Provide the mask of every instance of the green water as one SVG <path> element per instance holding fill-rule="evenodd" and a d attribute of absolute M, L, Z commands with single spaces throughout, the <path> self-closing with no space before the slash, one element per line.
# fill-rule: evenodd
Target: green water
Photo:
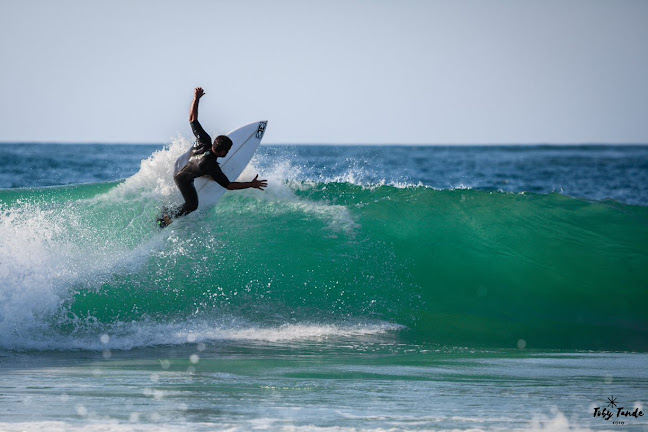
<path fill-rule="evenodd" d="M 403 327 L 402 336 L 414 342 L 482 347 L 620 350 L 645 351 L 648 347 L 648 249 L 648 209 L 611 202 L 590 202 L 557 195 L 512 194 L 469 190 L 438 191 L 422 187 L 397 188 L 386 186 L 368 188 L 342 183 L 313 184 L 290 184 L 267 200 L 245 193 L 227 195 L 217 207 L 198 212 L 160 232 L 152 223 L 159 206 L 113 185 L 81 186 L 40 191 L 3 192 L 4 213 L 28 224 L 35 213 L 43 214 L 39 229 L 48 230 L 51 238 L 42 248 L 54 258 L 74 260 L 76 266 L 88 265 L 91 271 L 66 269 L 66 294 L 57 291 L 63 301 L 48 316 L 51 333 L 108 332 L 125 323 L 180 323 L 191 319 L 206 323 L 243 322 L 260 328 L 287 324 L 356 325 L 382 323 Z"/>

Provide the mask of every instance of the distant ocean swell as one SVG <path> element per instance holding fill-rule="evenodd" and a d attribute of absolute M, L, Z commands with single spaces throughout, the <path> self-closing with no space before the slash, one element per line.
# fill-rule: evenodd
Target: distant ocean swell
<path fill-rule="evenodd" d="M 229 193 L 218 206 L 202 210 L 161 231 L 153 223 L 160 206 L 180 200 L 171 178 L 172 163 L 186 143 L 178 142 L 143 161 L 139 173 L 123 182 L 38 189 L 0 190 L 0 348 L 9 349 L 128 349 L 142 346 L 228 339 L 284 340 L 398 332 L 404 337 L 438 344 L 487 347 L 630 350 L 648 351 L 648 208 L 609 202 L 588 202 L 556 194 L 540 195 L 464 190 L 439 190 L 413 185 L 362 184 L 348 178 L 310 180 L 299 176 L 299 169 L 281 161 L 262 173 L 271 182 L 268 190 Z M 253 166 L 244 173 L 245 178 L 256 172 Z"/>

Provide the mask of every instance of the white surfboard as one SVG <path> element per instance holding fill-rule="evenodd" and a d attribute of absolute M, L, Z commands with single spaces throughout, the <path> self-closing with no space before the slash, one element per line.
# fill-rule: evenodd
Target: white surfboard
<path fill-rule="evenodd" d="M 232 141 L 232 147 L 226 156 L 219 159 L 219 164 L 223 172 L 230 181 L 236 181 L 250 161 L 258 148 L 266 130 L 267 121 L 260 121 L 246 125 L 227 134 Z M 198 193 L 199 201 L 199 208 L 215 205 L 227 190 L 217 183 L 209 176 L 204 176 L 194 180 L 194 184 Z M 174 174 L 178 173 L 187 163 L 191 155 L 191 147 L 185 154 L 178 158 L 175 164 Z"/>

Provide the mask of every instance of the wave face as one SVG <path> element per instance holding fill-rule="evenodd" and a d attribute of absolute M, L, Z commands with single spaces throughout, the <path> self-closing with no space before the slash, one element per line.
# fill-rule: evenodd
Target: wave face
<path fill-rule="evenodd" d="M 0 190 L 0 347 L 7 349 L 129 349 L 142 346 L 228 339 L 293 340 L 321 337 L 373 334 L 395 331 L 402 337 L 429 343 L 483 347 L 626 350 L 648 350 L 648 208 L 611 202 L 582 201 L 557 194 L 518 194 L 461 189 L 437 190 L 422 186 L 363 184 L 343 179 L 304 181 L 293 174 L 298 170 L 284 163 L 253 162 L 241 178 L 252 177 L 260 165 L 271 186 L 264 192 L 246 191 L 227 194 L 217 206 L 199 211 L 160 231 L 153 222 L 161 206 L 181 200 L 171 178 L 173 162 L 187 144 L 180 141 L 144 160 L 138 173 L 125 181 L 41 189 Z"/>

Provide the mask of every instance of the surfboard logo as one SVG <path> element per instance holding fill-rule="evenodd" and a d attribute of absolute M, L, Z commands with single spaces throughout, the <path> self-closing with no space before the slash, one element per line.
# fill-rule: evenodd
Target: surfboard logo
<path fill-rule="evenodd" d="M 260 139 L 262 138 L 266 128 L 267 122 L 260 122 L 256 133 L 256 138 Z"/>

